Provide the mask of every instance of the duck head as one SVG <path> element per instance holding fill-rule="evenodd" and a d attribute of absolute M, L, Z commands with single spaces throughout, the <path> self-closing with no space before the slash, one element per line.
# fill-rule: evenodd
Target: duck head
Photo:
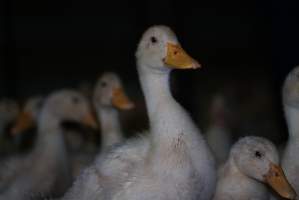
<path fill-rule="evenodd" d="M 267 184 L 271 187 L 280 195 L 285 198 L 291 199 L 295 199 L 296 195 L 294 190 L 286 178 L 282 169 L 279 165 L 278 153 L 274 145 L 269 141 L 263 138 L 250 136 L 241 139 L 232 147 L 231 156 L 236 164 L 239 170 L 245 175 L 258 181 L 263 182 Z"/>
<path fill-rule="evenodd" d="M 74 90 L 61 90 L 56 92 L 55 92 L 49 96 L 45 102 L 41 112 L 39 120 L 40 120 L 45 124 L 51 124 L 51 122 L 55 122 L 59 123 L 66 120 L 71 121 L 77 122 L 83 124 L 92 128 L 97 128 L 97 124 L 94 116 L 89 102 L 87 98 L 82 95 L 81 93 Z"/>
<path fill-rule="evenodd" d="M 177 38 L 173 31 L 169 28 L 165 26 L 153 26 L 148 29 L 143 35 L 138 46 L 137 50 L 136 55 L 138 66 L 143 67 L 147 67 L 154 70 L 159 71 L 168 71 L 171 69 L 195 69 L 200 67 L 200 64 L 194 59 L 187 54 L 181 46 L 177 39 Z"/>
<path fill-rule="evenodd" d="M 24 131 L 34 127 L 35 126 L 37 122 L 38 116 L 41 110 L 43 104 L 44 98 L 40 96 L 36 96 L 30 98 L 26 101 L 13 126 L 10 131 L 10 132 L 13 136 L 23 132 Z"/>
<path fill-rule="evenodd" d="M 107 72 L 102 75 L 98 80 L 95 87 L 94 92 L 94 97 L 93 102 L 96 108 L 97 107 L 113 107 L 122 110 L 128 110 L 134 108 L 134 103 L 129 99 L 124 90 L 123 84 L 122 83 L 120 79 L 115 73 Z"/>

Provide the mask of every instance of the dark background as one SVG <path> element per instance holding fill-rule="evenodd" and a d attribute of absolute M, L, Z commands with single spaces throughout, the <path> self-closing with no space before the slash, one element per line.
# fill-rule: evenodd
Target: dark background
<path fill-rule="evenodd" d="M 241 134 L 257 134 L 271 137 L 276 143 L 286 136 L 280 132 L 285 131 L 280 100 L 280 92 L 282 81 L 289 70 L 299 63 L 297 55 L 299 43 L 298 8 L 298 1 L 224 0 L 207 1 L 155 0 L 134 1 L 68 0 L 1 0 L 0 5 L 0 43 L 1 52 L 0 63 L 0 96 L 6 97 L 25 98 L 34 94 L 46 94 L 51 91 L 63 87 L 77 87 L 83 80 L 93 84 L 97 77 L 104 71 L 111 70 L 119 73 L 125 83 L 128 91 L 138 101 L 141 95 L 135 67 L 134 53 L 139 39 L 143 31 L 152 24 L 165 24 L 174 29 L 186 51 L 201 62 L 203 66 L 203 70 L 180 72 L 174 72 L 175 86 L 174 93 L 177 99 L 190 111 L 194 118 L 205 126 L 207 119 L 206 109 L 214 93 L 223 93 L 230 98 L 234 109 L 238 112 L 237 116 L 242 120 L 242 128 L 239 127 Z"/>

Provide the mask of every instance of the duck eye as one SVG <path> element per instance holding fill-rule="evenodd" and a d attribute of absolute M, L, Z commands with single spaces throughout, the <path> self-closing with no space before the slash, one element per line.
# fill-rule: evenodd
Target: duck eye
<path fill-rule="evenodd" d="M 103 81 L 102 83 L 101 81 L 101 87 L 106 87 L 107 85 L 107 83 Z"/>
<path fill-rule="evenodd" d="M 150 39 L 152 43 L 157 43 L 158 41 L 156 37 L 152 36 Z"/>
<path fill-rule="evenodd" d="M 255 151 L 255 157 L 259 158 L 263 157 L 262 156 L 261 152 L 257 151 Z"/>

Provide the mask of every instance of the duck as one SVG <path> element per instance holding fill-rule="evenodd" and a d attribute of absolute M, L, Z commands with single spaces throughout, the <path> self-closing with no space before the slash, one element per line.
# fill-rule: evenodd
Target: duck
<path fill-rule="evenodd" d="M 134 104 L 128 97 L 124 91 L 123 85 L 118 75 L 114 73 L 110 72 L 105 72 L 97 81 L 94 89 L 93 98 L 93 104 L 95 108 L 97 116 L 98 122 L 101 126 L 101 152 L 105 151 L 115 145 L 123 142 L 124 138 L 124 134 L 121 127 L 119 116 L 119 110 L 130 110 L 134 108 Z"/>
<path fill-rule="evenodd" d="M 70 159 L 71 165 L 72 178 L 77 177 L 82 169 L 83 168 L 93 161 L 94 158 L 96 154 L 90 151 L 86 152 L 84 146 L 85 144 L 81 136 L 83 132 L 91 132 L 86 130 L 87 131 L 80 130 L 74 128 L 70 129 L 64 124 L 72 124 L 72 120 L 67 120 L 66 119 L 67 123 L 64 121 L 61 125 L 63 128 L 63 133 L 67 151 Z M 44 97 L 40 96 L 32 96 L 25 101 L 24 105 L 21 113 L 12 127 L 10 132 L 16 139 L 20 139 L 20 137 L 17 137 L 24 134 L 21 132 L 27 132 L 35 127 L 38 121 L 39 115 L 41 111 L 44 101 Z M 80 90 L 76 90 L 85 96 Z M 32 140 L 35 138 L 29 138 Z"/>
<path fill-rule="evenodd" d="M 149 120 L 149 129 L 146 135 L 128 140 L 98 157 L 92 165 L 85 169 L 62 199 L 66 200 L 77 199 L 93 199 L 134 200 L 141 199 L 146 200 L 153 199 L 166 200 L 197 199 L 206 200 L 211 199 L 216 183 L 216 171 L 214 158 L 207 144 L 200 131 L 187 112 L 173 97 L 170 90 L 169 78 L 172 69 L 195 69 L 200 67 L 199 63 L 185 52 L 178 41 L 173 31 L 168 26 L 159 25 L 148 28 L 142 36 L 136 51 L 137 69 L 142 89 L 144 93 Z"/>
<path fill-rule="evenodd" d="M 74 177 L 78 177 L 84 168 L 90 164 L 97 157 L 102 153 L 107 151 L 114 146 L 123 142 L 124 140 L 124 135 L 119 117 L 119 110 L 130 110 L 134 108 L 134 103 L 129 99 L 124 90 L 123 85 L 119 77 L 116 73 L 110 72 L 104 72 L 98 79 L 95 84 L 92 97 L 93 107 L 94 107 L 98 122 L 98 124 L 101 124 L 100 128 L 101 136 L 101 147 L 98 151 L 94 153 L 78 151 L 72 154 L 72 159 L 73 173 L 72 173 Z"/>
<path fill-rule="evenodd" d="M 228 115 L 228 111 L 225 99 L 222 95 L 218 94 L 218 95 L 213 96 L 210 107 L 210 123 L 209 127 L 206 132 L 206 137 L 208 145 L 210 146 L 213 153 L 214 154 L 217 165 L 218 166 L 220 166 L 227 160 L 232 143 L 232 136 L 228 121 L 229 116 Z"/>
<path fill-rule="evenodd" d="M 288 130 L 288 139 L 283 153 L 282 160 L 282 166 L 285 172 L 286 176 L 295 189 L 298 194 L 299 192 L 299 154 L 298 156 L 299 148 L 299 126 L 298 122 L 299 118 L 299 66 L 297 66 L 288 74 L 284 82 L 282 92 L 283 110 L 284 108 L 285 117 Z"/>
<path fill-rule="evenodd" d="M 0 176 L 0 183 L 6 183 L 6 185 L 0 189 L 0 200 L 25 200 L 30 199 L 37 195 L 43 194 L 45 196 L 49 196 L 54 197 L 62 195 L 72 182 L 70 172 L 69 161 L 63 137 L 63 130 L 60 125 L 63 120 L 72 120 L 94 127 L 96 123 L 91 111 L 90 106 L 86 98 L 79 93 L 69 89 L 62 89 L 51 94 L 46 98 L 37 121 L 37 140 L 33 149 L 29 155 L 12 159 L 5 166 L 6 170 L 2 169 Z"/>
<path fill-rule="evenodd" d="M 274 144 L 265 138 L 254 136 L 248 136 L 238 140 L 232 147 L 228 159 L 223 166 L 219 169 L 216 190 L 213 200 L 251 199 L 262 199 L 264 200 L 271 199 L 271 193 L 267 190 L 266 184 L 270 186 L 274 190 L 281 196 L 288 199 L 295 199 L 296 193 L 286 178 L 282 169 L 279 165 L 279 158 L 277 150 Z"/>

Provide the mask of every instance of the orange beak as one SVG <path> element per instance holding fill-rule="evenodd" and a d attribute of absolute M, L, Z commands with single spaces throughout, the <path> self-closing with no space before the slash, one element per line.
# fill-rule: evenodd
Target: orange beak
<path fill-rule="evenodd" d="M 168 43 L 167 44 L 167 53 L 165 58 L 163 59 L 164 63 L 168 65 L 169 67 L 177 69 L 193 69 L 200 68 L 201 66 L 197 61 L 187 54 L 181 46 L 176 44 Z"/>
<path fill-rule="evenodd" d="M 35 124 L 32 114 L 28 112 L 22 112 L 18 117 L 15 124 L 14 125 L 11 129 L 10 133 L 14 136 L 18 134 L 24 132 L 22 131 L 28 130 L 28 129 L 33 127 Z"/>
<path fill-rule="evenodd" d="M 94 116 L 90 113 L 86 115 L 85 115 L 82 120 L 82 123 L 85 125 L 94 129 L 97 129 L 98 127 L 97 123 Z"/>
<path fill-rule="evenodd" d="M 296 197 L 296 193 L 295 191 L 290 184 L 285 176 L 283 171 L 281 167 L 271 163 L 270 165 L 270 169 L 266 176 L 265 177 L 266 182 L 280 195 L 285 198 L 290 199 L 295 199 Z"/>
<path fill-rule="evenodd" d="M 125 93 L 123 89 L 119 87 L 119 88 L 114 89 L 112 96 L 112 105 L 119 109 L 124 110 L 128 110 L 134 108 L 134 104 L 128 97 Z"/>

